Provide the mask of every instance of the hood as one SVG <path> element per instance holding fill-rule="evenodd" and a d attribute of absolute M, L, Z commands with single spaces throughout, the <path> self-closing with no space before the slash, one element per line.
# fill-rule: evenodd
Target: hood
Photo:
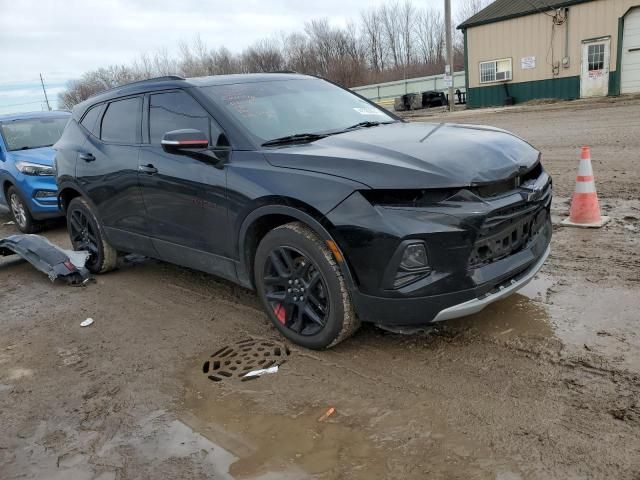
<path fill-rule="evenodd" d="M 56 153 L 54 149 L 50 147 L 42 147 L 38 148 L 25 150 L 20 150 L 7 152 L 8 157 L 15 162 L 20 161 L 30 162 L 48 166 L 53 166 L 55 154 Z"/>
<path fill-rule="evenodd" d="M 493 182 L 511 177 L 531 168 L 538 160 L 539 152 L 520 138 L 506 131 L 491 127 L 455 124 L 396 123 L 369 128 L 365 128 L 325 138 L 309 144 L 288 146 L 264 152 L 268 161 L 275 166 L 312 171 L 347 178 L 377 189 L 444 188 L 462 187 Z"/>

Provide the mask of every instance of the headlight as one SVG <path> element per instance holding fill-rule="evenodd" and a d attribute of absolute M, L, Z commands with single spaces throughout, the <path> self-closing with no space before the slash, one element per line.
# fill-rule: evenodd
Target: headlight
<path fill-rule="evenodd" d="M 53 167 L 24 161 L 18 161 L 15 165 L 18 170 L 22 173 L 26 175 L 39 176 L 52 176 L 56 173 Z"/>

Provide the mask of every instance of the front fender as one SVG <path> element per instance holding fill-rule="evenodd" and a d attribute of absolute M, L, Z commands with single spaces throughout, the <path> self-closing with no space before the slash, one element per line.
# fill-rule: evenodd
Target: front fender
<path fill-rule="evenodd" d="M 250 270 L 250 262 L 245 253 L 247 237 L 247 233 L 252 224 L 262 217 L 269 215 L 285 215 L 293 218 L 305 224 L 310 228 L 325 242 L 330 240 L 335 242 L 327 229 L 315 218 L 309 214 L 288 205 L 266 205 L 253 210 L 244 220 L 241 225 L 238 235 L 239 254 L 239 261 L 237 269 L 238 281 L 244 286 L 248 288 L 255 288 Z M 346 260 L 335 259 L 350 290 L 355 287 L 355 282 Z M 340 251 L 342 259 L 344 259 L 344 254 Z M 336 247 L 340 250 L 340 247 L 336 244 Z"/>
<path fill-rule="evenodd" d="M 9 204 L 5 196 L 4 187 L 6 181 L 13 185 L 16 185 L 16 181 L 7 171 L 2 171 L 0 174 L 0 203 Z"/>

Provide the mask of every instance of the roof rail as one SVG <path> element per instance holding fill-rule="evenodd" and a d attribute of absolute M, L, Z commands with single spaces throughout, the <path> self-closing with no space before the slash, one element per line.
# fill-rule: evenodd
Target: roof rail
<path fill-rule="evenodd" d="M 127 86 L 139 84 L 151 82 L 167 81 L 172 80 L 185 80 L 185 78 L 177 75 L 166 75 L 168 76 L 163 76 L 146 79 L 141 80 L 128 83 L 120 85 L 113 87 L 113 89 L 125 87 Z"/>
<path fill-rule="evenodd" d="M 83 102 L 90 99 L 104 94 L 110 92 L 123 88 L 129 87 L 129 86 L 147 83 L 174 80 L 186 80 L 185 78 L 177 75 L 166 75 L 168 76 L 163 76 L 140 80 L 115 86 L 102 91 L 96 93 L 87 98 Z"/>
<path fill-rule="evenodd" d="M 299 73 L 293 70 L 277 70 L 275 71 L 265 72 L 265 73 L 284 74 L 297 74 Z"/>

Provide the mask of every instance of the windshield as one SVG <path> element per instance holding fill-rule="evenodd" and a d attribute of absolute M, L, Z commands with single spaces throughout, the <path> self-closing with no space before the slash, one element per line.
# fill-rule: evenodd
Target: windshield
<path fill-rule="evenodd" d="M 347 91 L 320 79 L 297 79 L 200 87 L 202 91 L 213 101 L 222 107 L 261 143 L 270 140 L 304 133 L 311 134 L 333 133 L 364 122 L 386 123 L 395 121 L 395 119 L 372 105 Z"/>
<path fill-rule="evenodd" d="M 8 150 L 12 151 L 17 150 L 23 150 L 36 148 L 50 146 L 59 140 L 70 117 L 60 117 L 58 118 L 37 118 L 25 120 L 20 120 L 3 123 L 1 126 L 4 139 Z"/>

